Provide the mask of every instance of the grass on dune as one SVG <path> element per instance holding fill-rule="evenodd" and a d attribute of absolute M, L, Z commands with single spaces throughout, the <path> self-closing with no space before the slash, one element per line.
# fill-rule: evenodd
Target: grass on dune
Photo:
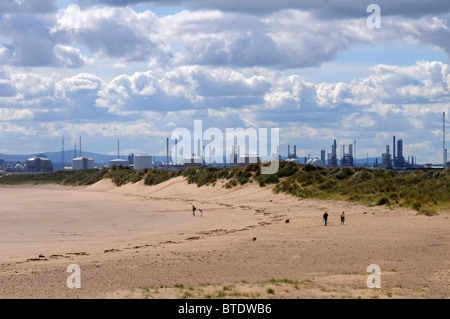
<path fill-rule="evenodd" d="M 450 208 L 450 169 L 436 170 L 413 170 L 402 172 L 375 169 L 343 167 L 329 168 L 322 168 L 309 165 L 302 165 L 291 162 L 280 161 L 278 171 L 274 174 L 265 175 L 261 173 L 261 166 L 266 164 L 257 163 L 233 168 L 201 167 L 184 168 L 176 171 L 172 171 L 161 169 L 151 169 L 135 170 L 127 167 L 117 166 L 110 168 L 70 171 L 60 171 L 52 173 L 38 174 L 17 174 L 0 177 L 0 184 L 43 183 L 55 183 L 63 185 L 89 185 L 108 177 L 118 186 L 143 180 L 146 185 L 155 185 L 178 176 L 184 176 L 189 183 L 194 183 L 199 186 L 208 185 L 213 185 L 220 180 L 225 181 L 224 188 L 231 188 L 248 183 L 255 183 L 261 186 L 273 185 L 275 193 L 286 193 L 301 198 L 331 199 L 349 201 L 369 205 L 386 205 L 394 207 L 406 207 L 414 209 L 420 214 L 429 215 L 434 215 L 437 209 Z"/>

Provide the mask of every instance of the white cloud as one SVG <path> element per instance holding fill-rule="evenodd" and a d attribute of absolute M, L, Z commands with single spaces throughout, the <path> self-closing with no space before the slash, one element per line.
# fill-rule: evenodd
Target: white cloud
<path fill-rule="evenodd" d="M 82 56 L 79 49 L 74 47 L 65 45 L 57 44 L 53 51 L 57 60 L 57 65 L 70 68 L 78 68 L 83 66 L 89 62 L 88 58 Z"/>
<path fill-rule="evenodd" d="M 28 127 L 24 125 L 19 125 L 0 121 L 0 137 L 4 137 L 6 135 L 10 135 L 14 137 L 29 136 L 31 136 L 36 135 L 36 131 L 32 128 Z"/>
<path fill-rule="evenodd" d="M 60 12 L 57 22 L 50 30 L 50 34 L 56 37 L 62 37 L 67 38 L 71 45 L 81 45 L 87 47 L 92 53 L 101 58 L 106 57 L 116 58 L 126 61 L 145 61 L 158 56 L 159 63 L 169 63 L 172 53 L 169 47 L 161 36 L 161 32 L 158 18 L 150 11 L 139 13 L 128 7 L 123 8 L 105 7 L 104 8 L 96 7 L 85 10 L 80 9 L 78 5 L 71 5 Z"/>
<path fill-rule="evenodd" d="M 34 118 L 34 115 L 33 110 L 29 109 L 14 109 L 0 108 L 0 121 L 24 120 L 29 120 Z"/>

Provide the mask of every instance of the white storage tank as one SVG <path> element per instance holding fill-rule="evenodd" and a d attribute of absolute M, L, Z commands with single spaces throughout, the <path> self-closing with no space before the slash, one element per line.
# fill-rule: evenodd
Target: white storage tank
<path fill-rule="evenodd" d="M 73 159 L 72 160 L 72 169 L 76 170 L 83 169 L 93 169 L 94 167 L 94 159 L 87 157 L 78 157 Z"/>
<path fill-rule="evenodd" d="M 28 159 L 25 164 L 24 167 L 25 171 L 30 172 L 52 172 L 53 170 L 53 166 L 51 161 L 45 157 L 46 156 L 41 154 L 33 158 Z"/>
<path fill-rule="evenodd" d="M 323 164 L 322 160 L 317 157 L 313 157 L 315 158 L 310 158 L 307 162 L 306 164 L 308 164 L 318 167 L 324 167 L 324 162 Z"/>
<path fill-rule="evenodd" d="M 135 170 L 139 170 L 147 168 L 151 168 L 155 167 L 153 165 L 152 156 L 144 153 L 139 153 L 134 156 L 134 168 Z"/>

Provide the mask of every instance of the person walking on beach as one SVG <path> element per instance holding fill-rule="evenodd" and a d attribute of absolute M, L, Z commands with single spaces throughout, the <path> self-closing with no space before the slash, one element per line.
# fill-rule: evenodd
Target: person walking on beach
<path fill-rule="evenodd" d="M 345 214 L 343 211 L 340 218 L 341 222 L 341 225 L 344 225 L 345 221 Z"/>
<path fill-rule="evenodd" d="M 203 217 L 203 213 L 202 209 L 199 209 L 200 213 L 201 213 L 201 217 Z"/>
<path fill-rule="evenodd" d="M 328 213 L 326 211 L 323 215 L 323 221 L 325 226 L 327 226 Z"/>
<path fill-rule="evenodd" d="M 193 204 L 192 207 L 192 213 L 195 218 L 195 214 L 196 208 Z"/>

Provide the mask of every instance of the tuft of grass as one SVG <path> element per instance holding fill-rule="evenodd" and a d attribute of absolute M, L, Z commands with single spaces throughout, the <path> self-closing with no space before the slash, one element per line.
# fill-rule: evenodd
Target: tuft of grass
<path fill-rule="evenodd" d="M 431 209 L 420 209 L 417 213 L 416 215 L 418 215 L 433 216 L 437 215 L 439 214 L 435 211 Z"/>
<path fill-rule="evenodd" d="M 187 291 L 181 296 L 180 300 L 181 299 L 186 299 L 191 298 L 193 297 L 192 293 L 191 293 Z"/>

